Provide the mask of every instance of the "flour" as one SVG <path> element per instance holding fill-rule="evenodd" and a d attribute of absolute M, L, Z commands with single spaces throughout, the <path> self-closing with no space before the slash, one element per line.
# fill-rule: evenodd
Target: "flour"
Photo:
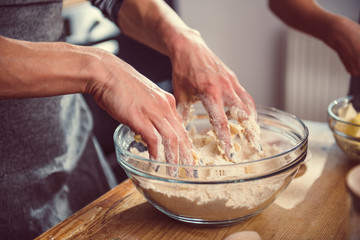
<path fill-rule="evenodd" d="M 239 164 L 266 157 L 275 155 L 281 151 L 279 142 L 272 142 L 271 136 L 268 137 L 264 134 L 256 139 L 258 142 L 255 146 L 244 134 L 244 128 L 240 125 L 230 121 L 231 138 L 232 144 L 232 155 L 230 159 L 224 155 L 224 153 L 220 147 L 215 133 L 213 129 L 205 129 L 201 132 L 197 132 L 194 127 L 187 132 L 193 143 L 193 153 L 195 161 L 196 169 L 195 179 L 191 178 L 187 178 L 186 173 L 180 165 L 177 170 L 178 177 L 183 180 L 189 180 L 197 182 L 202 182 L 202 184 L 171 183 L 147 178 L 137 177 L 140 186 L 147 199 L 166 210 L 176 215 L 201 219 L 209 221 L 218 221 L 234 219 L 253 214 L 255 211 L 263 209 L 271 203 L 279 192 L 288 182 L 284 181 L 285 175 L 279 176 L 269 179 L 263 179 L 241 182 L 218 184 L 206 184 L 206 181 L 229 181 L 241 178 L 250 177 L 263 171 L 268 171 L 280 166 L 274 164 L 283 165 L 285 160 L 281 159 L 275 163 Z M 147 170 L 150 174 L 166 176 L 166 167 L 157 167 L 152 163 Z M 139 152 L 135 149 L 131 149 L 132 153 L 147 158 L 149 157 L 148 152 Z M 257 126 L 253 126 L 253 129 L 261 129 Z M 247 124 L 257 124 L 254 121 Z M 261 145 L 261 150 L 257 147 Z"/>
<path fill-rule="evenodd" d="M 140 181 L 140 185 L 143 189 L 144 194 L 149 200 L 174 214 L 184 216 L 204 219 L 207 220 L 225 220 L 234 219 L 254 213 L 257 210 L 263 209 L 273 201 L 273 197 L 277 194 L 283 183 L 282 181 L 266 182 L 260 180 L 252 182 L 211 185 L 194 185 L 175 183 L 171 184 L 153 180 L 144 179 L 144 181 Z"/>

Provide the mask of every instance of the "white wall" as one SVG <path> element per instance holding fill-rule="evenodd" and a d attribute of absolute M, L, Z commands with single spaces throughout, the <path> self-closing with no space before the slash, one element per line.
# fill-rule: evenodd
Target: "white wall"
<path fill-rule="evenodd" d="M 285 25 L 272 14 L 268 8 L 266 0 L 177 0 L 177 7 L 179 14 L 188 25 L 200 31 L 209 46 L 238 76 L 240 82 L 254 98 L 257 104 L 283 108 L 283 94 L 285 43 Z M 357 20 L 360 9 L 360 0 L 321 0 L 318 2 L 327 9 L 349 17 L 354 20 Z"/>

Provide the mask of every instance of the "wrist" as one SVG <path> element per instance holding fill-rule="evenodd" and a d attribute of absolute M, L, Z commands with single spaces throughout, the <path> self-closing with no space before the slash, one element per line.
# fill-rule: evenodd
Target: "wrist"
<path fill-rule="evenodd" d="M 86 94 L 95 95 L 107 86 L 107 80 L 110 74 L 104 62 L 105 55 L 110 54 L 103 50 L 92 47 L 81 47 L 80 53 L 81 51 L 80 57 L 83 64 L 80 70 L 78 75 L 80 79 L 81 85 L 81 92 Z"/>
<path fill-rule="evenodd" d="M 203 40 L 200 34 L 197 30 L 191 29 L 190 28 L 176 34 L 172 34 L 167 43 L 168 55 L 172 60 L 178 53 L 187 50 L 188 48 L 189 50 L 191 45 L 197 42 L 199 43 L 203 43 Z"/>
<path fill-rule="evenodd" d="M 52 74 L 55 74 L 51 77 L 59 80 L 55 83 L 58 84 L 58 89 L 62 92 L 58 92 L 61 94 L 78 93 L 88 93 L 90 87 L 99 83 L 97 75 L 99 74 L 102 65 L 100 60 L 104 52 L 103 50 L 91 47 L 86 47 L 74 45 L 66 43 L 58 43 L 57 49 L 59 49 L 60 54 L 55 54 L 54 59 L 56 59 L 57 64 L 53 68 Z"/>
<path fill-rule="evenodd" d="M 328 30 L 326 35 L 324 39 L 324 42 L 329 46 L 334 49 L 336 49 L 341 39 L 344 35 L 347 35 L 346 31 L 350 20 L 346 18 L 339 16 L 334 16 L 334 18 L 330 21 Z"/>

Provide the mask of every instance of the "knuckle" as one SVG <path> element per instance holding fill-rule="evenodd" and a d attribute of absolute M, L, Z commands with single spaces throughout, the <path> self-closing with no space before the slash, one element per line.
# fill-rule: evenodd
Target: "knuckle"
<path fill-rule="evenodd" d="M 167 93 L 166 97 L 167 95 L 167 100 L 171 107 L 175 107 L 176 106 L 176 102 L 175 97 L 171 94 Z"/>
<path fill-rule="evenodd" d="M 228 123 L 224 121 L 222 121 L 221 123 L 220 121 L 219 127 L 221 131 L 227 131 L 228 129 Z"/>
<path fill-rule="evenodd" d="M 171 145 L 177 145 L 179 143 L 179 139 L 177 135 L 177 134 L 174 133 L 170 135 L 168 139 L 169 139 Z"/>
<path fill-rule="evenodd" d="M 154 146 L 158 144 L 159 140 L 157 136 L 155 135 L 157 134 L 151 133 L 146 134 L 148 135 L 143 136 L 144 139 L 146 143 L 152 146 Z"/>

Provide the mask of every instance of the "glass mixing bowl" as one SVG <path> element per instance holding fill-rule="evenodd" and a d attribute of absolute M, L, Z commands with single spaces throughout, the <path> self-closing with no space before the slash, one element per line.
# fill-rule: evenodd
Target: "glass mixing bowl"
<path fill-rule="evenodd" d="M 356 161 L 360 161 L 360 137 L 355 133 L 360 132 L 360 125 L 348 122 L 340 118 L 339 115 L 341 109 L 345 109 L 353 100 L 353 96 L 346 96 L 333 101 L 329 105 L 327 110 L 328 114 L 328 122 L 329 126 L 338 145 L 347 156 Z"/>
<path fill-rule="evenodd" d="M 307 152 L 308 130 L 304 123 L 299 119 L 292 115 L 276 109 L 267 107 L 257 107 L 259 126 L 260 124 L 262 142 L 276 147 L 280 152 L 274 156 L 233 164 L 204 166 L 180 165 L 155 161 L 135 155 L 130 150 L 135 147 L 139 152 L 147 150 L 142 144 L 134 140 L 134 134 L 126 125 L 121 125 L 114 131 L 114 138 L 117 160 L 120 165 L 147 201 L 160 211 L 173 218 L 184 222 L 219 226 L 233 224 L 259 213 L 271 204 L 289 184 L 305 159 Z M 195 108 L 195 116 L 189 123 L 198 130 L 213 128 L 203 108 Z M 177 174 L 173 176 L 168 175 L 168 168 L 176 169 Z"/>

